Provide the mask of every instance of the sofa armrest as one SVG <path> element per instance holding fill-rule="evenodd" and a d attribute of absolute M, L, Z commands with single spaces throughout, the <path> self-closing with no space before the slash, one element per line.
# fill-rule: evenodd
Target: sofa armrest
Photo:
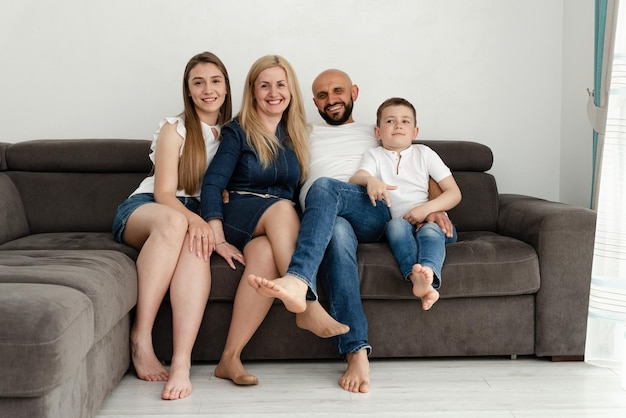
<path fill-rule="evenodd" d="M 589 209 L 521 195 L 501 194 L 499 198 L 498 232 L 503 235 L 519 239 L 534 247 L 538 255 L 540 274 L 540 290 L 536 293 L 535 308 L 535 355 L 540 356 L 582 356 L 584 352 L 596 221 L 596 212 Z"/>

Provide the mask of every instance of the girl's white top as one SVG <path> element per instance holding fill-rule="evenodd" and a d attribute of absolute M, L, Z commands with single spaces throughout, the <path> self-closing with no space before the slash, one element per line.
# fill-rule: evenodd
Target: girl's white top
<path fill-rule="evenodd" d="M 179 158 L 182 153 L 185 142 L 186 134 L 186 128 L 182 116 L 164 118 L 160 121 L 159 128 L 154 134 L 149 157 L 154 165 L 155 159 L 156 146 L 162 128 L 166 123 L 170 124 L 174 124 L 178 123 L 176 128 L 177 132 L 183 139 L 179 153 Z M 216 154 L 219 144 L 218 138 L 220 130 L 220 126 L 211 126 L 201 122 L 203 137 L 205 141 L 206 155 L 206 168 Z M 155 183 L 154 174 L 144 179 L 137 189 L 131 195 L 142 193 L 154 193 Z M 200 194 L 200 188 L 193 195 L 189 195 L 183 190 L 177 190 L 176 196 L 181 197 L 195 197 L 199 198 Z M 217 138 L 213 132 L 213 127 L 218 132 Z"/>

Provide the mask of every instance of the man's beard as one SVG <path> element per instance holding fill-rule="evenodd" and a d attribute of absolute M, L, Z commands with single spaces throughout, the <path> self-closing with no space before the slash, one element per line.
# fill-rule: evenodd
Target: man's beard
<path fill-rule="evenodd" d="M 350 101 L 350 103 L 344 103 L 344 112 L 339 118 L 335 119 L 323 111 L 317 109 L 320 115 L 328 124 L 333 125 L 342 125 L 350 119 L 352 113 L 353 107 L 353 101 Z M 331 107 L 336 104 L 326 106 L 326 108 Z"/>

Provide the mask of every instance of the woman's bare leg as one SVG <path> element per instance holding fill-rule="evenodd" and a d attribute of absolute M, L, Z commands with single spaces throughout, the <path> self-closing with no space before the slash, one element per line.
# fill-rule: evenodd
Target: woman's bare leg
<path fill-rule="evenodd" d="M 187 223 L 185 217 L 178 212 L 165 206 L 157 204 L 146 204 L 135 210 L 128 220 L 123 236 L 124 242 L 140 250 L 137 260 L 138 288 L 138 299 L 136 309 L 136 314 L 131 331 L 131 351 L 134 368 L 140 379 L 152 381 L 165 381 L 168 377 L 168 372 L 155 355 L 152 340 L 152 330 L 159 307 L 169 287 L 174 272 L 187 230 Z"/>
<path fill-rule="evenodd" d="M 219 363 L 214 372 L 216 377 L 232 380 L 237 385 L 254 385 L 258 383 L 258 379 L 254 376 L 247 373 L 241 362 L 241 353 L 266 316 L 274 300 L 259 295 L 242 279 L 238 287 L 234 302 L 232 318 L 224 350 Z M 275 277 L 279 274 L 276 269 L 272 248 L 266 236 L 260 236 L 251 240 L 244 249 L 244 257 L 246 261 L 246 266 L 244 270 L 244 277 L 248 270 L 261 271 L 269 277 Z"/>
<path fill-rule="evenodd" d="M 197 256 L 194 252 L 189 252 L 188 233 L 170 286 L 170 301 L 172 309 L 173 323 L 173 353 L 168 380 L 162 393 L 162 398 L 168 400 L 180 399 L 189 396 L 192 390 L 192 385 L 190 379 L 191 355 L 204 314 L 210 291 L 211 281 L 210 263 Z"/>

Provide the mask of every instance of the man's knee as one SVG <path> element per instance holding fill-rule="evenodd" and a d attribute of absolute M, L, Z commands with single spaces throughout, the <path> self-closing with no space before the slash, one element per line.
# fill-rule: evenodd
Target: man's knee
<path fill-rule="evenodd" d="M 346 219 L 341 217 L 337 217 L 333 230 L 332 236 L 329 245 L 340 249 L 355 248 L 357 243 L 356 235 L 350 223 Z"/>

